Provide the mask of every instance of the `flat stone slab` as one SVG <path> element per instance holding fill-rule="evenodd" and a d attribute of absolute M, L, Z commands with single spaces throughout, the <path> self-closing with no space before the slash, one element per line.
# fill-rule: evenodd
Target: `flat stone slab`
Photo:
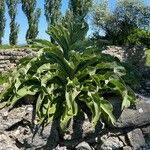
<path fill-rule="evenodd" d="M 150 102 L 145 101 L 141 100 L 139 101 L 138 101 L 135 107 L 135 109 L 131 108 L 127 108 L 123 110 L 115 125 L 115 127 L 120 128 L 135 127 L 135 126 L 138 127 L 145 125 L 146 125 L 150 124 Z"/>

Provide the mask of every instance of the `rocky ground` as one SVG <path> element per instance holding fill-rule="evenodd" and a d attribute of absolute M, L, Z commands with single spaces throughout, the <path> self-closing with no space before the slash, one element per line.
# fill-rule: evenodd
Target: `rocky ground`
<path fill-rule="evenodd" d="M 60 129 L 57 120 L 50 124 L 43 130 L 40 128 L 36 134 L 37 128 L 36 121 L 32 121 L 35 119 L 35 110 L 33 105 L 22 105 L 11 110 L 8 108 L 4 108 L 0 110 L 0 150 L 62 150 L 123 150 L 150 150 L 150 97 L 146 101 L 140 98 L 139 99 L 135 107 L 133 108 L 124 109 L 118 116 L 115 126 L 109 125 L 111 124 L 106 124 L 104 129 L 101 123 L 99 123 L 95 130 L 93 128 L 87 117 L 80 119 L 75 118 L 71 122 L 67 131 L 63 135 Z M 117 101 L 117 98 L 114 98 L 115 102 Z M 117 108 L 113 110 L 118 112 Z"/>

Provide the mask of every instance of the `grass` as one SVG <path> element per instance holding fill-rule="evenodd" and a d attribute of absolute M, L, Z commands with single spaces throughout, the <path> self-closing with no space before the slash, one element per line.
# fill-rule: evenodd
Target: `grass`
<path fill-rule="evenodd" d="M 30 46 L 26 45 L 13 45 L 15 46 L 4 44 L 6 45 L 0 45 L 0 49 L 6 49 L 19 48 L 28 48 Z"/>
<path fill-rule="evenodd" d="M 10 73 L 0 73 L 0 85 L 4 83 L 8 82 L 9 74 Z"/>
<path fill-rule="evenodd" d="M 147 58 L 146 65 L 149 66 L 150 66 L 150 48 L 148 51 L 147 49 L 146 56 L 147 54 Z"/>

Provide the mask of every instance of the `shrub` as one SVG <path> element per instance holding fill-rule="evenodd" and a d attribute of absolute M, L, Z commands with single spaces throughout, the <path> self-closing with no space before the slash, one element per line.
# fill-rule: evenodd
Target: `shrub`
<path fill-rule="evenodd" d="M 14 71 L 7 89 L 1 96 L 1 102 L 6 102 L 6 106 L 14 107 L 16 103 L 24 99 L 21 99 L 28 95 L 34 95 L 36 99 L 36 112 L 39 119 L 39 125 L 46 125 L 54 119 L 59 118 L 60 120 L 60 125 L 62 129 L 65 129 L 70 119 L 77 115 L 79 113 L 84 113 L 85 108 L 89 109 L 91 113 L 91 121 L 94 127 L 102 116 L 106 117 L 113 123 L 115 122 L 115 118 L 113 114 L 113 107 L 110 102 L 103 96 L 110 93 L 113 93 L 122 96 L 122 109 L 129 106 L 135 103 L 135 99 L 134 94 L 131 89 L 127 86 L 125 84 L 121 77 L 125 74 L 125 69 L 116 62 L 115 62 L 113 58 L 107 55 L 102 54 L 93 46 L 86 46 L 83 42 L 83 35 L 86 35 L 87 28 L 86 24 L 78 24 L 78 28 L 74 28 L 73 23 L 68 25 L 68 29 L 60 25 L 53 26 L 47 33 L 55 40 L 54 44 L 48 41 L 44 40 L 35 40 L 35 44 L 34 47 L 39 48 L 37 57 L 30 59 L 25 59 L 21 60 L 15 71 Z M 79 47 L 80 44 L 83 47 Z"/>
<path fill-rule="evenodd" d="M 149 48 L 146 52 L 147 59 L 146 64 L 148 66 L 150 66 L 150 50 Z"/>
<path fill-rule="evenodd" d="M 137 67 L 136 67 L 131 64 L 127 63 L 122 63 L 122 67 L 123 65 L 126 69 L 126 75 L 125 75 L 122 77 L 126 84 L 132 88 L 132 89 L 136 91 L 137 90 L 139 89 L 141 85 L 140 86 L 140 82 L 142 78 L 142 74 Z"/>
<path fill-rule="evenodd" d="M 149 48 L 150 46 L 150 31 L 146 30 L 138 29 L 134 29 L 130 35 L 128 37 L 128 41 L 129 45 L 143 45 Z"/>
<path fill-rule="evenodd" d="M 4 72 L 6 73 L 0 73 L 0 84 L 6 83 L 9 77 L 9 72 Z"/>

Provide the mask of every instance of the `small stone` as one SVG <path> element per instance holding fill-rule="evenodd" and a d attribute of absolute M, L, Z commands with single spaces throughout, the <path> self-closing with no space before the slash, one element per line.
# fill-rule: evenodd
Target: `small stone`
<path fill-rule="evenodd" d="M 131 150 L 133 149 L 129 146 L 125 146 L 124 148 L 123 146 L 123 150 Z"/>
<path fill-rule="evenodd" d="M 67 148 L 68 147 L 64 146 L 57 145 L 57 147 L 53 150 L 67 150 Z"/>
<path fill-rule="evenodd" d="M 150 81 L 149 81 L 144 84 L 149 87 L 150 87 Z"/>
<path fill-rule="evenodd" d="M 126 140 L 126 135 L 122 135 L 120 136 L 119 137 L 121 141 L 122 141 L 124 145 L 128 145 L 127 141 Z"/>
<path fill-rule="evenodd" d="M 27 110 L 28 111 L 33 111 L 33 108 L 32 107 L 28 107 Z"/>
<path fill-rule="evenodd" d="M 0 56 L 0 60 L 4 60 L 4 56 Z"/>
<path fill-rule="evenodd" d="M 121 149 L 124 145 L 122 141 L 120 141 L 118 137 L 112 137 L 114 136 L 110 137 L 107 137 L 107 140 L 105 136 L 103 139 L 103 135 L 100 139 L 101 140 L 97 142 L 99 143 L 103 143 L 100 145 L 98 145 L 97 150 L 110 150 Z"/>
<path fill-rule="evenodd" d="M 6 117 L 8 116 L 8 112 L 7 111 L 3 113 L 3 116 Z"/>
<path fill-rule="evenodd" d="M 145 141 L 142 131 L 140 129 L 137 129 L 133 130 L 127 133 L 128 138 L 132 147 L 134 148 L 132 149 L 136 149 L 135 150 L 143 148 L 145 145 Z"/>
<path fill-rule="evenodd" d="M 139 110 L 139 113 L 143 113 L 143 109 L 141 107 Z"/>
<path fill-rule="evenodd" d="M 75 149 L 78 150 L 92 150 L 92 149 L 88 143 L 84 142 L 80 143 L 79 145 L 77 145 Z"/>
<path fill-rule="evenodd" d="M 150 90 L 150 86 L 148 86 L 144 88 L 147 90 Z"/>
<path fill-rule="evenodd" d="M 146 126 L 148 127 L 144 127 L 141 129 L 143 134 L 144 134 L 145 137 L 145 135 L 149 137 L 150 137 L 150 126 Z"/>

